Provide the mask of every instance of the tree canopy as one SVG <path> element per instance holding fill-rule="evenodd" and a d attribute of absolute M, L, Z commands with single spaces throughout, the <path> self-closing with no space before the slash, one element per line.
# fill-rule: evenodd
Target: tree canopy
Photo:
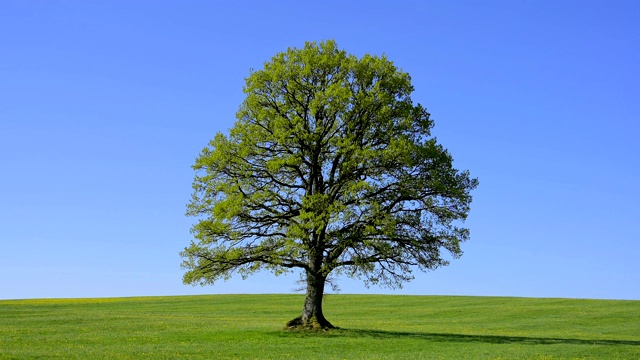
<path fill-rule="evenodd" d="M 322 296 L 328 275 L 344 275 L 362 279 L 367 283 L 396 287 L 411 279 L 413 270 L 431 270 L 447 264 L 444 249 L 455 259 L 462 254 L 460 243 L 469 238 L 469 231 L 460 225 L 467 216 L 472 198 L 470 192 L 479 184 L 468 172 L 454 169 L 452 155 L 430 135 L 434 124 L 425 108 L 411 100 L 411 78 L 384 56 L 365 55 L 359 58 L 340 49 L 333 40 L 317 43 L 308 41 L 302 49 L 292 48 L 277 54 L 259 70 L 251 72 L 244 88 L 246 97 L 236 115 L 237 120 L 228 134 L 218 133 L 196 158 L 192 198 L 186 213 L 199 219 L 192 229 L 194 240 L 182 251 L 185 283 L 206 285 L 238 273 L 244 277 L 265 268 L 277 274 L 295 269 L 302 271 L 306 284 L 307 295 L 302 314 L 289 325 L 332 327 L 322 314 Z"/>

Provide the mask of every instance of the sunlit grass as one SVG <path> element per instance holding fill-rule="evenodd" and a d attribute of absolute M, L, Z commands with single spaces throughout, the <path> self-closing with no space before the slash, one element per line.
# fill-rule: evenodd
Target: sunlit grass
<path fill-rule="evenodd" d="M 299 295 L 216 295 L 208 296 L 81 299 L 55 299 L 0 301 L 0 359 L 72 358 L 85 359 L 159 359 L 182 358 L 204 359 L 235 358 L 268 359 L 298 358 L 303 359 L 465 359 L 640 359 L 640 301 L 418 296 L 332 295 L 325 298 L 325 316 L 341 330 L 323 333 L 291 332 L 282 330 L 286 321 L 298 315 L 304 298 Z"/>

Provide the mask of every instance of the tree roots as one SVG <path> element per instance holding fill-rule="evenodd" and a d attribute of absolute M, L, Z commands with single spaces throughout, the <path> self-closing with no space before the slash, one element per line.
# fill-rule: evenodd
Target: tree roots
<path fill-rule="evenodd" d="M 305 323 L 301 316 L 286 323 L 285 330 L 291 330 L 314 331 L 326 331 L 337 328 L 324 318 L 319 319 L 315 316 L 309 318 Z"/>

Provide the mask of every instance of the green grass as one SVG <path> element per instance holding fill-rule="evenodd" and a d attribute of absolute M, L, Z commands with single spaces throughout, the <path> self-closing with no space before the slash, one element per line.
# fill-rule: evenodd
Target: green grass
<path fill-rule="evenodd" d="M 20 300 L 0 301 L 0 359 L 146 359 L 168 359 L 177 358 L 210 359 L 240 358 L 255 359 L 463 359 L 640 359 L 640 301 L 420 296 L 354 295 L 330 295 L 325 300 L 325 316 L 341 330 L 315 333 L 283 331 L 284 322 L 298 315 L 303 301 L 302 295 L 216 295 L 206 296 L 85 299 Z"/>

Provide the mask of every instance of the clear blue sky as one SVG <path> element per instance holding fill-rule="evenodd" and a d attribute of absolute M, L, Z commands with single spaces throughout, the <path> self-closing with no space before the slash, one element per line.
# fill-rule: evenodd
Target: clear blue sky
<path fill-rule="evenodd" d="M 356 55 L 385 54 L 412 77 L 416 90 L 413 99 L 427 107 L 436 123 L 434 134 L 453 155 L 457 168 L 470 170 L 480 180 L 468 222 L 473 237 L 463 247 L 465 254 L 448 267 L 424 274 L 394 293 L 640 299 L 640 67 L 640 1 L 340 1 L 316 2 L 285 1 L 243 2 L 185 1 L 5 1 L 0 2 L 0 299 L 54 297 L 92 297 L 218 293 L 291 292 L 297 278 L 259 274 L 244 281 L 239 278 L 203 288 L 182 285 L 179 252 L 189 243 L 191 219 L 184 217 L 194 173 L 190 167 L 201 148 L 219 131 L 228 131 L 241 100 L 244 78 L 277 52 L 312 41 L 335 39 L 339 46 Z M 384 288 L 365 289 L 359 282 L 342 279 L 342 293 L 392 293 Z"/>

